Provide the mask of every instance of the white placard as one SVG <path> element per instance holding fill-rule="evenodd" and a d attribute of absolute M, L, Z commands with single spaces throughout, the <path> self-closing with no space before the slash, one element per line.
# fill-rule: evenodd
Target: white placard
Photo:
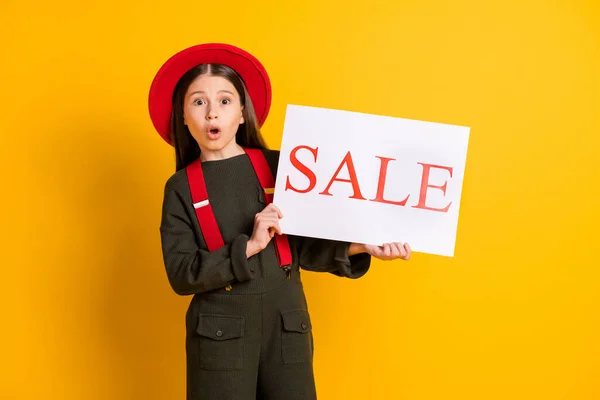
<path fill-rule="evenodd" d="M 288 234 L 378 245 L 391 242 L 408 242 L 414 251 L 453 257 L 454 252 L 462 187 L 470 129 L 466 127 L 360 113 L 294 105 L 288 105 L 286 115 L 273 203 L 280 208 L 285 217 L 279 222 L 283 232 Z"/>

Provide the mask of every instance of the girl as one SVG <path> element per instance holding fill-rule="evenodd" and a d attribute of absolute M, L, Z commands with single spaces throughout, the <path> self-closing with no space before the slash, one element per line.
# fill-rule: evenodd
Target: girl
<path fill-rule="evenodd" d="M 317 399 L 312 365 L 313 343 L 309 313 L 300 277 L 300 269 L 331 273 L 342 277 L 359 278 L 370 268 L 371 256 L 385 260 L 410 258 L 411 250 L 407 244 L 394 243 L 376 246 L 283 235 L 278 222 L 283 216 L 281 211 L 271 203 L 273 182 L 278 163 L 279 152 L 267 149 L 259 131 L 269 111 L 271 96 L 270 81 L 264 68 L 256 58 L 241 49 L 226 44 L 202 44 L 179 52 L 165 63 L 154 78 L 149 94 L 149 108 L 152 121 L 159 134 L 175 148 L 176 172 L 166 181 L 160 230 L 165 268 L 172 290 L 181 295 L 194 295 L 186 314 L 187 400 L 214 399 L 240 400 L 269 399 L 304 400 Z"/>

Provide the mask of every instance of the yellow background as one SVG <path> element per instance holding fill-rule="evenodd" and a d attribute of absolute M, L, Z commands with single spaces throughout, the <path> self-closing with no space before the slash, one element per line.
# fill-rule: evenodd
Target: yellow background
<path fill-rule="evenodd" d="M 174 169 L 173 153 L 154 131 L 147 113 L 147 91 L 155 72 L 170 55 L 196 42 L 227 41 L 253 52 L 268 68 L 274 88 L 273 108 L 263 131 L 271 148 L 279 148 L 286 103 L 301 104 L 471 126 L 471 134 L 455 258 L 416 254 L 411 262 L 375 262 L 367 277 L 354 281 L 305 272 L 304 277 L 316 339 L 315 368 L 320 399 L 594 400 L 600 398 L 600 273 L 598 268 L 600 91 L 600 3 L 596 0 L 549 0 L 325 1 L 29 1 L 4 0 L 0 6 L 2 225 L 0 392 L 1 399 L 184 399 L 184 312 L 190 299 L 176 296 L 168 286 L 162 263 L 158 231 L 163 185 Z"/>

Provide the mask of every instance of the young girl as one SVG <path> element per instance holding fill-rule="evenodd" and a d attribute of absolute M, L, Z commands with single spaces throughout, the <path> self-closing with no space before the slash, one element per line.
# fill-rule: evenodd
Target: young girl
<path fill-rule="evenodd" d="M 258 60 L 239 48 L 222 44 L 203 44 L 186 49 L 171 57 L 159 70 L 150 88 L 149 105 L 151 118 L 160 135 L 175 148 L 176 172 L 166 181 L 160 231 L 165 268 L 173 290 L 180 295 L 193 295 L 186 316 L 187 400 L 214 399 L 248 400 L 261 399 L 308 400 L 316 398 L 312 361 L 313 343 L 309 313 L 300 277 L 300 268 L 351 278 L 362 277 L 370 267 L 371 256 L 385 260 L 410 258 L 411 250 L 407 244 L 394 243 L 376 246 L 283 235 L 279 227 L 282 211 L 272 204 L 272 177 L 276 176 L 279 152 L 267 149 L 259 130 L 270 108 L 271 90 L 268 74 Z"/>

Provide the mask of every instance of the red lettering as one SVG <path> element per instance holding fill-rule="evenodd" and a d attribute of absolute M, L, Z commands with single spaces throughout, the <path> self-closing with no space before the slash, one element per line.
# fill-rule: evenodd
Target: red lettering
<path fill-rule="evenodd" d="M 426 201 L 427 189 L 432 188 L 441 189 L 444 194 L 446 193 L 447 180 L 442 186 L 437 186 L 429 184 L 429 177 L 431 168 L 438 168 L 448 170 L 450 174 L 450 177 L 452 177 L 452 167 L 448 167 L 444 166 L 427 164 L 418 162 L 420 163 L 417 163 L 423 166 L 423 171 L 421 184 L 420 193 L 419 203 L 412 208 L 419 208 L 434 211 L 447 212 L 452 202 L 449 203 L 446 207 L 442 209 L 432 208 L 425 205 Z"/>
<path fill-rule="evenodd" d="M 350 197 L 355 199 L 366 200 L 361 193 L 354 166 L 350 151 L 349 151 L 334 174 L 326 189 L 322 192 L 320 194 L 329 196 L 333 196 L 328 192 L 334 181 L 346 182 L 351 183 L 354 191 L 354 195 Z M 341 170 L 344 165 L 347 165 L 348 170 L 350 179 L 342 179 L 337 177 Z"/>
<path fill-rule="evenodd" d="M 290 160 L 293 166 L 305 175 L 309 180 L 309 184 L 308 188 L 303 190 L 297 189 L 292 186 L 290 182 L 289 176 L 287 176 L 285 190 L 291 189 L 292 190 L 299 193 L 307 193 L 314 189 L 316 185 L 316 177 L 313 171 L 311 170 L 299 161 L 296 156 L 297 151 L 301 149 L 305 149 L 309 150 L 313 154 L 315 161 L 317 160 L 318 148 L 313 148 L 306 146 L 297 146 L 291 151 L 290 156 Z"/>
<path fill-rule="evenodd" d="M 387 167 L 389 162 L 396 159 L 377 156 L 375 156 L 381 160 L 381 164 L 379 176 L 377 193 L 375 198 L 370 200 L 372 201 L 402 206 L 405 206 L 410 196 L 410 194 L 402 201 L 399 202 L 386 200 L 384 198 L 384 193 L 387 171 Z"/>

